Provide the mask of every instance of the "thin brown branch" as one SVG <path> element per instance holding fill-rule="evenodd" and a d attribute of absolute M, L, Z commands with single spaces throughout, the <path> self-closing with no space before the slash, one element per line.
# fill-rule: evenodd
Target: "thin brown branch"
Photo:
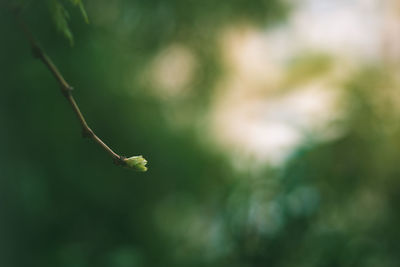
<path fill-rule="evenodd" d="M 84 137 L 91 138 L 102 147 L 105 151 L 111 155 L 114 161 L 118 165 L 126 165 L 126 161 L 125 157 L 121 156 L 116 153 L 98 137 L 90 127 L 89 127 L 72 94 L 72 88 L 49 57 L 38 44 L 30 31 L 27 26 L 17 13 L 16 14 L 17 20 L 19 24 L 30 44 L 33 54 L 36 58 L 40 59 L 53 75 L 59 84 L 62 93 L 67 100 L 71 106 L 79 121 L 82 129 L 82 133 Z"/>

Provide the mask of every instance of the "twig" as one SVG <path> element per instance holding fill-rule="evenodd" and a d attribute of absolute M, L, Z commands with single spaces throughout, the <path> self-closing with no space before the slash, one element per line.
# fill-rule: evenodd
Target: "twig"
<path fill-rule="evenodd" d="M 147 169 L 145 166 L 147 162 L 142 156 L 136 156 L 129 158 L 127 158 L 116 153 L 97 136 L 94 132 L 88 125 L 74 98 L 72 94 L 73 87 L 67 83 L 63 76 L 55 65 L 49 57 L 38 44 L 30 31 L 16 10 L 15 14 L 18 22 L 26 37 L 29 41 L 33 54 L 36 58 L 40 59 L 53 75 L 59 84 L 60 86 L 61 92 L 67 100 L 71 106 L 79 121 L 82 129 L 82 133 L 83 137 L 92 139 L 102 147 L 106 152 L 110 154 L 113 160 L 116 165 L 120 165 L 128 167 L 135 169 L 139 171 L 146 171 Z"/>

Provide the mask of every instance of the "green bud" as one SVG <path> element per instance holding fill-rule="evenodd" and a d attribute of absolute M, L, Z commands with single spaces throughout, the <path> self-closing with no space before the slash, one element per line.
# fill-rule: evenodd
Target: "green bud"
<path fill-rule="evenodd" d="M 124 161 L 125 162 L 127 167 L 133 169 L 137 171 L 143 172 L 147 171 L 147 167 L 145 165 L 147 164 L 147 160 L 140 155 L 141 156 L 134 156 L 129 158 L 125 158 Z"/>

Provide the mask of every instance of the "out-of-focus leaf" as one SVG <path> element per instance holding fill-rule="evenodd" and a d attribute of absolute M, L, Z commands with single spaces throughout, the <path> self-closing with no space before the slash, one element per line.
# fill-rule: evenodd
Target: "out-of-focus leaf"
<path fill-rule="evenodd" d="M 74 41 L 73 36 L 68 24 L 69 14 L 68 12 L 62 4 L 57 0 L 52 0 L 50 1 L 49 2 L 49 6 L 52 17 L 56 26 L 59 31 L 63 33 L 63 34 L 70 43 L 72 46 Z"/>
<path fill-rule="evenodd" d="M 70 18 L 69 14 L 62 1 L 58 0 L 49 0 L 49 8 L 55 24 L 56 24 L 57 29 L 66 37 L 72 46 L 74 42 L 72 31 L 71 33 L 71 31 L 69 26 L 68 21 Z M 80 0 L 69 0 L 70 3 L 75 6 L 79 8 L 82 15 L 86 23 L 90 23 L 85 9 L 82 1 Z"/>
<path fill-rule="evenodd" d="M 83 4 L 81 1 L 79 4 L 79 8 L 82 15 L 86 23 L 89 23 L 89 19 Z"/>
<path fill-rule="evenodd" d="M 83 17 L 86 23 L 89 23 L 88 15 L 87 14 L 83 4 L 82 0 L 70 0 L 73 5 L 78 6 Z"/>

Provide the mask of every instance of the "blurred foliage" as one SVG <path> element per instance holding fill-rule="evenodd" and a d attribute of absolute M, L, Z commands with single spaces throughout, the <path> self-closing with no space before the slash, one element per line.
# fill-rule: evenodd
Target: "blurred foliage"
<path fill-rule="evenodd" d="M 69 26 L 68 22 L 70 19 L 70 14 L 68 10 L 70 6 L 78 7 L 79 10 L 86 23 L 89 23 L 89 19 L 84 6 L 82 0 L 44 0 L 7 0 L 4 6 L 11 10 L 13 9 L 19 12 L 23 12 L 27 10 L 33 5 L 37 13 L 40 13 L 36 10 L 44 9 L 48 9 L 50 15 L 58 31 L 61 32 L 72 46 L 74 42 L 73 34 Z"/>
<path fill-rule="evenodd" d="M 73 43 L 73 35 L 70 29 L 68 23 L 69 18 L 70 20 L 69 14 L 66 8 L 64 3 L 58 0 L 51 0 L 49 1 L 48 2 L 50 11 L 54 21 L 58 30 L 62 32 L 64 35 L 69 41 L 72 46 Z M 70 0 L 69 2 L 74 5 L 78 7 L 82 15 L 86 22 L 86 23 L 90 23 L 85 9 L 83 4 L 81 0 Z"/>
<path fill-rule="evenodd" d="M 87 25 L 78 20 L 70 20 L 70 27 L 75 36 L 76 46 L 72 49 L 54 33 L 49 14 L 40 1 L 32 1 L 23 15 L 49 54 L 75 88 L 74 93 L 89 123 L 98 134 L 117 151 L 126 154 L 142 153 L 149 161 L 149 172 L 137 173 L 113 165 L 111 159 L 95 144 L 79 138 L 79 126 L 47 69 L 30 55 L 27 42 L 17 28 L 9 11 L 2 8 L 0 30 L 7 38 L 2 42 L 0 52 L 2 91 L 0 102 L 0 221 L 0 266 L 107 266 L 118 267 L 153 266 L 399 266 L 398 191 L 400 169 L 398 165 L 400 132 L 395 90 L 398 81 L 385 66 L 366 67 L 345 84 L 348 116 L 344 122 L 346 132 L 339 139 L 323 144 L 310 142 L 299 149 L 282 168 L 274 169 L 267 166 L 261 171 L 235 171 L 226 157 L 204 142 L 197 132 L 196 114 L 206 112 L 213 86 L 222 70 L 216 44 L 222 28 L 245 22 L 265 28 L 284 16 L 288 8 L 280 1 L 221 1 L 153 0 L 149 1 L 87 0 L 85 4 L 92 23 Z M 199 61 L 196 76 L 191 85 L 193 93 L 168 103 L 150 94 L 152 85 L 142 81 L 143 70 L 156 55 L 171 43 L 180 43 L 190 48 Z M 294 81 L 329 66 L 329 61 L 317 56 L 308 69 L 296 68 Z M 190 123 L 178 129 L 170 125 L 172 109 L 177 109 Z"/>
<path fill-rule="evenodd" d="M 292 59 L 287 69 L 288 76 L 286 80 L 285 85 L 287 87 L 294 85 L 303 83 L 310 80 L 331 70 L 333 63 L 333 59 L 329 55 L 323 54 L 313 53 L 303 53 L 302 55 Z"/>

